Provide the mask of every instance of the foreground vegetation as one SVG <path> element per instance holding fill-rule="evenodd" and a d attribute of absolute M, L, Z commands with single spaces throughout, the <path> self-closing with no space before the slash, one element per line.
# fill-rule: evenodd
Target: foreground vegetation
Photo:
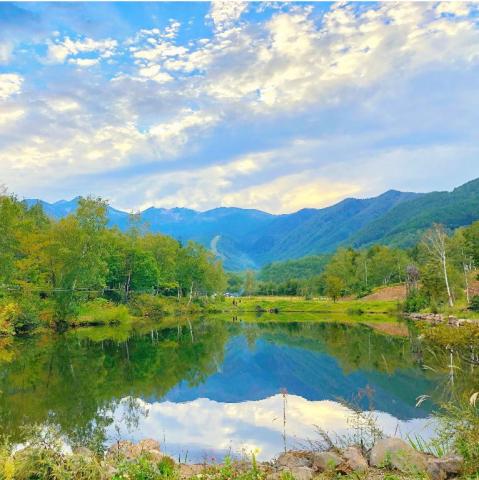
<path fill-rule="evenodd" d="M 388 480 L 438 480 L 452 478 L 467 480 L 477 480 L 479 473 L 479 425 L 476 401 L 479 393 L 474 393 L 467 403 L 449 403 L 437 417 L 439 423 L 438 436 L 429 442 L 423 441 L 419 436 L 407 442 L 394 438 L 392 444 L 383 434 L 376 424 L 373 412 L 353 412 L 351 418 L 352 432 L 350 436 L 338 438 L 334 442 L 327 432 L 318 431 L 318 440 L 312 442 L 309 449 L 298 451 L 283 451 L 276 460 L 258 463 L 254 452 L 233 461 L 229 455 L 220 463 L 205 461 L 201 464 L 191 465 L 177 462 L 161 451 L 160 443 L 154 440 L 144 440 L 135 445 L 128 441 L 117 441 L 106 450 L 103 444 L 96 442 L 93 436 L 88 436 L 86 445 L 76 444 L 71 451 L 60 430 L 54 424 L 32 425 L 24 437 L 26 443 L 19 449 L 5 437 L 0 447 L 0 480 L 32 480 L 37 479 L 68 480 L 174 480 L 198 478 L 207 478 L 213 480 L 299 480 L 315 478 L 319 480 L 349 479 L 364 480 L 369 478 Z"/>

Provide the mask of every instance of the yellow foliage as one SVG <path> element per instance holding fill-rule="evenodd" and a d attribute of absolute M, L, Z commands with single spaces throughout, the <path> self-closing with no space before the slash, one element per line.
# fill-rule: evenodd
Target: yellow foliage
<path fill-rule="evenodd" d="M 20 311 L 18 304 L 11 302 L 0 308 L 0 335 L 5 334 L 14 334 L 12 323 L 17 316 L 19 315 Z"/>
<path fill-rule="evenodd" d="M 3 470 L 3 476 L 5 480 L 12 480 L 14 479 L 15 471 L 15 466 L 13 458 L 10 456 L 5 460 Z"/>

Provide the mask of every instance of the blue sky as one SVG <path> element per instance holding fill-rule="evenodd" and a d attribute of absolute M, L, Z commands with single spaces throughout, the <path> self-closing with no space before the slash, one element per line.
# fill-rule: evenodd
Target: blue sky
<path fill-rule="evenodd" d="M 22 197 L 39 197 L 50 201 L 88 194 L 104 196 L 116 207 L 130 209 L 182 206 L 203 210 L 223 205 L 256 208 L 276 213 L 329 205 L 349 196 L 368 197 L 392 188 L 411 191 L 450 189 L 479 175 L 479 3 L 294 3 L 218 1 L 214 2 L 84 3 L 0 3 L 0 182 Z"/>

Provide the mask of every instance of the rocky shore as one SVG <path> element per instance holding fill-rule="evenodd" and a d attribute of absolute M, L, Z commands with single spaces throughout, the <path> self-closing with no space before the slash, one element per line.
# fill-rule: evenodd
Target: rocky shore
<path fill-rule="evenodd" d="M 438 314 L 430 313 L 409 313 L 404 316 L 409 319 L 416 321 L 424 321 L 429 323 L 433 325 L 446 324 L 452 326 L 458 327 L 466 325 L 479 325 L 479 319 L 473 319 L 459 318 L 455 316 L 449 315 Z"/>
<path fill-rule="evenodd" d="M 351 446 L 344 449 L 332 449 L 328 451 L 293 451 L 283 452 L 275 460 L 255 464 L 259 477 L 268 480 L 282 480 L 286 479 L 305 480 L 336 478 L 337 475 L 342 476 L 355 475 L 348 478 L 395 478 L 400 479 L 429 478 L 433 480 L 443 480 L 456 478 L 460 475 L 464 460 L 458 455 L 450 455 L 440 458 L 419 452 L 400 438 L 379 439 L 369 452 L 365 453 L 357 446 Z M 160 444 L 154 440 L 144 440 L 136 444 L 128 441 L 121 441 L 111 447 L 105 456 L 104 465 L 109 474 L 107 478 L 114 478 L 116 473 L 115 463 L 120 459 L 132 462 L 141 457 L 145 457 L 157 462 L 168 460 L 176 470 L 179 477 L 183 479 L 196 478 L 223 478 L 224 474 L 218 477 L 214 474 L 220 472 L 223 465 L 195 464 L 179 464 L 160 450 Z M 236 473 L 234 477 L 251 470 L 252 466 L 251 461 L 235 461 L 232 467 Z M 391 477 L 391 472 L 397 476 Z"/>

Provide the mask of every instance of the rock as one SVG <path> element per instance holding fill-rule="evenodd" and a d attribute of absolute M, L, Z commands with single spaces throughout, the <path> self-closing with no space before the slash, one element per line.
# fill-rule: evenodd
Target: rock
<path fill-rule="evenodd" d="M 140 441 L 137 445 L 143 450 L 149 451 L 150 450 L 154 450 L 161 451 L 160 443 L 157 441 L 153 439 L 145 439 Z"/>
<path fill-rule="evenodd" d="M 370 453 L 370 466 L 381 467 L 389 466 L 405 473 L 422 472 L 426 471 L 426 461 L 425 456 L 415 450 L 404 441 L 398 438 L 385 438 L 377 441 Z"/>
<path fill-rule="evenodd" d="M 310 480 L 312 479 L 314 475 L 314 470 L 306 466 L 301 466 L 299 467 L 294 467 L 290 469 L 290 471 L 295 480 Z"/>
<path fill-rule="evenodd" d="M 428 461 L 428 463 L 426 469 L 428 476 L 431 480 L 446 480 L 447 478 L 447 473 L 443 470 L 440 467 L 436 462 L 432 461 Z M 433 460 L 438 460 L 436 459 L 430 459 Z"/>
<path fill-rule="evenodd" d="M 204 470 L 205 466 L 201 464 L 180 464 L 179 467 L 179 472 L 180 478 L 190 478 L 201 474 Z"/>
<path fill-rule="evenodd" d="M 337 454 L 331 451 L 325 452 L 315 452 L 312 459 L 313 461 L 313 469 L 318 472 L 322 472 L 335 469 L 335 468 L 342 463 L 341 457 Z"/>
<path fill-rule="evenodd" d="M 266 476 L 266 480 L 282 480 L 283 472 L 281 471 L 277 471 L 275 472 L 270 473 Z"/>
<path fill-rule="evenodd" d="M 342 455 L 345 460 L 347 465 L 352 471 L 361 472 L 368 472 L 368 464 L 361 451 L 361 449 L 355 446 L 350 446 L 343 451 Z"/>
<path fill-rule="evenodd" d="M 463 460 L 462 456 L 458 455 L 450 455 L 440 458 L 433 458 L 435 457 L 428 458 L 426 470 L 429 476 L 433 480 L 443 480 L 451 476 L 456 475 L 461 473 L 463 465 Z"/>
<path fill-rule="evenodd" d="M 276 461 L 276 465 L 281 468 L 282 467 L 292 468 L 297 467 L 307 467 L 311 466 L 311 461 L 306 454 L 302 452 L 297 452 L 291 451 L 280 454 Z"/>
<path fill-rule="evenodd" d="M 292 477 L 296 480 L 312 480 L 314 476 L 314 470 L 306 466 L 298 466 L 296 467 L 283 467 L 280 471 L 272 472 L 266 476 L 266 480 L 283 480 L 285 472 L 289 472 Z"/>
<path fill-rule="evenodd" d="M 157 441 L 150 439 L 141 440 L 138 444 L 133 444 L 131 441 L 125 440 L 120 441 L 112 445 L 107 451 L 107 458 L 122 458 L 128 460 L 133 460 L 141 456 L 146 454 L 152 459 L 158 462 L 164 459 L 168 459 L 173 463 L 175 463 L 173 459 L 160 451 L 160 445 Z"/>

